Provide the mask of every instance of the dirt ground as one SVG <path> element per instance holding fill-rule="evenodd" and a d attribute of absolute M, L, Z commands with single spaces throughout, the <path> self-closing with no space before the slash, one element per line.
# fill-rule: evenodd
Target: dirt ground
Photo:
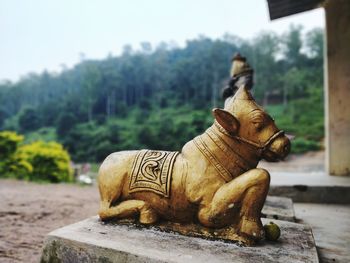
<path fill-rule="evenodd" d="M 43 241 L 47 233 L 55 229 L 78 221 L 97 214 L 99 200 L 98 191 L 96 186 L 85 186 L 61 184 L 44 184 L 30 183 L 22 181 L 8 180 L 0 180 L 0 262 L 39 262 Z"/>
<path fill-rule="evenodd" d="M 97 214 L 99 200 L 98 191 L 96 186 L 83 186 L 71 184 L 42 184 L 11 180 L 6 180 L 2 179 L 0 182 L 0 262 L 38 262 L 40 258 L 41 250 L 46 234 L 55 229 L 78 221 Z M 311 153 L 301 156 L 291 156 L 286 162 L 272 164 L 262 163 L 261 166 L 273 171 L 283 170 L 288 171 L 295 170 L 298 166 L 297 171 L 323 170 L 324 155 L 322 151 L 315 153 Z"/>

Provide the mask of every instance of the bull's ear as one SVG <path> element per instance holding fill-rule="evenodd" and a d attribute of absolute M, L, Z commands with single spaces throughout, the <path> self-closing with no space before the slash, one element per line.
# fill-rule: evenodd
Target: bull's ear
<path fill-rule="evenodd" d="M 225 130 L 231 134 L 237 134 L 239 127 L 239 122 L 232 114 L 225 110 L 217 108 L 216 108 L 212 110 L 214 116 L 216 120 Z"/>

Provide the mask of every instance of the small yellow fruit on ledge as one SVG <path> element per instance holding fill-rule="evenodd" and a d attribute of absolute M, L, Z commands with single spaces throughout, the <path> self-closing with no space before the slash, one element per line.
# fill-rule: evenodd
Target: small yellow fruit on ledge
<path fill-rule="evenodd" d="M 268 223 L 270 224 L 266 224 L 264 225 L 265 235 L 266 239 L 272 241 L 277 241 L 280 236 L 281 233 L 280 229 L 278 225 L 272 222 Z"/>

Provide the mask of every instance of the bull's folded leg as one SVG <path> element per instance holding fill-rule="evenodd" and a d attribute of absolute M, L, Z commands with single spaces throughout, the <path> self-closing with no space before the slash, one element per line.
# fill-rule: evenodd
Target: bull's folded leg
<path fill-rule="evenodd" d="M 220 227 L 228 221 L 228 217 L 233 215 L 229 212 L 241 204 L 240 221 L 238 225 L 238 231 L 255 239 L 261 239 L 263 232 L 260 216 L 261 210 L 267 194 L 270 178 L 268 172 L 263 169 L 252 169 L 220 187 L 214 195 L 211 201 L 206 204 L 204 203 L 198 214 L 199 220 L 203 225 L 210 227 Z"/>
<path fill-rule="evenodd" d="M 264 233 L 260 217 L 261 217 L 261 211 L 265 201 L 268 189 L 268 185 L 264 184 L 259 184 L 248 189 L 242 201 L 242 206 L 240 216 L 241 218 L 239 228 L 240 232 L 247 235 L 251 236 L 255 239 L 261 239 L 264 235 Z"/>
<path fill-rule="evenodd" d="M 256 173 L 255 179 L 256 183 L 247 190 L 242 201 L 242 206 L 240 214 L 241 219 L 240 222 L 239 229 L 241 233 L 251 236 L 255 239 L 261 239 L 264 235 L 263 227 L 261 220 L 261 211 L 265 202 L 269 187 L 270 179 L 269 173 L 265 170 L 261 169 L 252 170 Z"/>
<path fill-rule="evenodd" d="M 115 206 L 110 207 L 109 203 L 105 202 L 101 202 L 101 206 L 99 211 L 99 215 L 102 220 L 108 220 L 114 218 L 127 218 L 134 217 L 138 215 L 140 216 L 139 219 L 140 223 L 145 224 L 152 224 L 156 222 L 158 218 L 156 211 L 149 205 L 145 201 L 137 200 L 128 200 L 120 203 Z"/>

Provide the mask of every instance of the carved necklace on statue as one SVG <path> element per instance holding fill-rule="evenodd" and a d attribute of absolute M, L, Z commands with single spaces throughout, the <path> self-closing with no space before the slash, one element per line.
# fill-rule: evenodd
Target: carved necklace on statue
<path fill-rule="evenodd" d="M 200 151 L 210 162 L 214 166 L 218 172 L 226 182 L 230 181 L 234 178 L 256 166 L 256 164 L 251 163 L 246 160 L 231 146 L 221 138 L 222 134 L 218 133 L 213 127 L 208 128 L 204 134 L 198 136 L 194 139 L 194 143 Z"/>

